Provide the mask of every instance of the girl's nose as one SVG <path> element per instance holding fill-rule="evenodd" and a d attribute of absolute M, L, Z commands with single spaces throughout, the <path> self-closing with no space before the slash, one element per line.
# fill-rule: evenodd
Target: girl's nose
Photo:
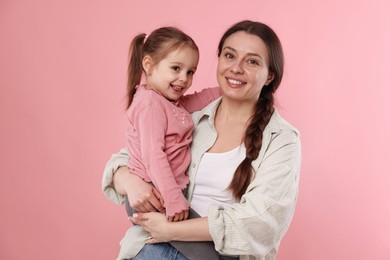
<path fill-rule="evenodd" d="M 182 73 L 180 77 L 180 80 L 183 82 L 187 82 L 188 78 L 188 77 L 187 73 Z"/>

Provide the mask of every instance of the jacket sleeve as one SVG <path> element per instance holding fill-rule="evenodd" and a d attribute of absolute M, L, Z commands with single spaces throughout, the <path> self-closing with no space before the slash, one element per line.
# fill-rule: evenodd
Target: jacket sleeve
<path fill-rule="evenodd" d="M 103 173 L 102 184 L 102 190 L 106 197 L 110 200 L 117 204 L 123 204 L 125 201 L 126 197 L 116 192 L 114 188 L 112 183 L 113 179 L 113 175 L 118 168 L 123 166 L 127 166 L 127 165 L 129 158 L 129 154 L 127 149 L 123 148 L 124 149 L 121 149 L 119 153 L 113 154 L 107 163 Z"/>
<path fill-rule="evenodd" d="M 239 203 L 232 204 L 230 207 L 223 207 L 214 205 L 209 207 L 208 214 L 209 231 L 215 243 L 216 248 L 218 252 L 234 255 L 250 255 L 260 257 L 264 257 L 277 247 L 287 230 L 292 218 L 296 203 L 300 170 L 301 154 L 301 146 L 299 137 L 297 132 L 289 129 L 273 134 L 259 165 L 255 171 L 255 176 Z"/>

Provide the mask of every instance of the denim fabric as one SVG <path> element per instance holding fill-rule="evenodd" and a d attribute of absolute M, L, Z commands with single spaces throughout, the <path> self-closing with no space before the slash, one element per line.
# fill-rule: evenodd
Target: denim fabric
<path fill-rule="evenodd" d="M 161 243 L 157 244 L 146 244 L 138 254 L 133 258 L 131 259 L 136 260 L 149 260 L 153 259 L 164 260 L 188 260 L 185 256 L 178 251 L 178 250 L 168 243 Z M 220 255 L 219 258 L 221 260 L 232 260 L 239 259 L 239 257 L 228 256 L 224 256 Z"/>
<path fill-rule="evenodd" d="M 186 260 L 188 259 L 169 243 L 161 243 L 157 244 L 146 244 L 138 254 L 133 258 L 131 259 L 136 260 L 150 260 L 154 259 L 163 260 Z"/>
<path fill-rule="evenodd" d="M 132 259 L 139 260 L 161 259 L 162 260 L 187 260 L 186 256 L 191 258 L 188 260 L 217 260 L 215 259 L 224 260 L 234 260 L 239 259 L 239 257 L 227 256 L 218 255 L 214 248 L 214 243 L 210 241 L 211 242 L 188 242 L 172 241 L 171 243 L 147 244 L 143 247 L 141 251 Z M 136 212 L 129 204 L 128 200 L 126 198 L 125 205 L 128 216 L 132 216 Z M 189 218 L 195 218 L 200 217 L 191 207 L 190 212 Z M 184 251 L 184 254 L 180 253 Z"/>

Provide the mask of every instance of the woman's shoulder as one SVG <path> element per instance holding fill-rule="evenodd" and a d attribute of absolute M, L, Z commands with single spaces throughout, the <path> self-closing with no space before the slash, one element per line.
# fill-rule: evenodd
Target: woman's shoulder
<path fill-rule="evenodd" d="M 194 123 L 197 125 L 201 119 L 205 116 L 207 117 L 214 116 L 217 108 L 221 100 L 221 97 L 220 97 L 213 101 L 201 110 L 199 111 L 193 112 L 191 115 Z"/>
<path fill-rule="evenodd" d="M 277 110 L 275 109 L 271 117 L 270 121 L 265 130 L 268 131 L 266 130 L 273 132 L 286 131 L 290 131 L 294 132 L 298 135 L 300 135 L 300 131 L 289 122 L 281 116 Z"/>

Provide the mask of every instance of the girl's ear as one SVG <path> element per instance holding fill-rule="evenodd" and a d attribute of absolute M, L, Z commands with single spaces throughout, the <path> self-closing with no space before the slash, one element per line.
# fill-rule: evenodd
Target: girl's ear
<path fill-rule="evenodd" d="M 265 85 L 267 85 L 271 83 L 274 78 L 274 74 L 270 72 L 269 73 L 268 78 L 266 82 L 265 81 Z"/>
<path fill-rule="evenodd" d="M 144 70 L 146 73 L 146 75 L 150 75 L 153 69 L 153 58 L 152 60 L 151 56 L 147 55 L 143 58 L 142 63 L 142 65 Z"/>

